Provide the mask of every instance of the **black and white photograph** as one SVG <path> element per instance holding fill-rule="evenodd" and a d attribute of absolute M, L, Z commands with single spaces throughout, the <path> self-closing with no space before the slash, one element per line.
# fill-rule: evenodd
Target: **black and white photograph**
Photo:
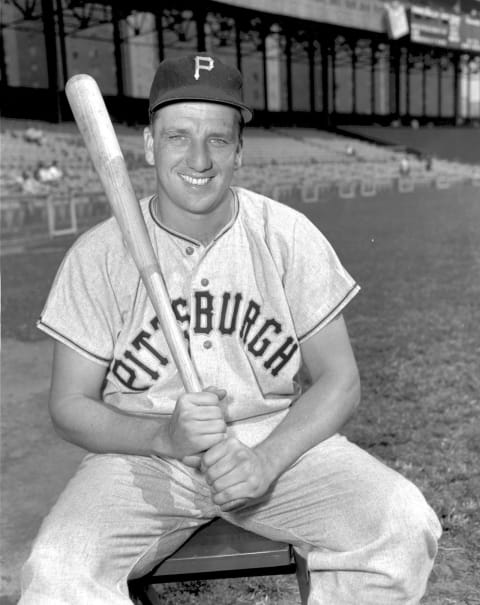
<path fill-rule="evenodd" d="M 0 253 L 1 282 L 0 519 L 0 605 L 480 605 L 480 0 L 2 0 L 0 11 Z"/>

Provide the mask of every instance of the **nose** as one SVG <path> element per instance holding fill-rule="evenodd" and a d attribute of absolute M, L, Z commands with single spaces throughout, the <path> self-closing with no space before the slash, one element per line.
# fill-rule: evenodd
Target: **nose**
<path fill-rule="evenodd" d="M 210 169 L 212 166 L 212 162 L 207 144 L 203 141 L 192 140 L 189 147 L 187 157 L 186 159 L 188 166 L 198 172 L 203 172 Z"/>

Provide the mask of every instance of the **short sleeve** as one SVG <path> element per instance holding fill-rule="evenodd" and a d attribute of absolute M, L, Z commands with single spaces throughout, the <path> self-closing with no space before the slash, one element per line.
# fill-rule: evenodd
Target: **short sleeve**
<path fill-rule="evenodd" d="M 292 251 L 285 279 L 285 290 L 295 326 L 298 339 L 301 343 L 319 330 L 344 309 L 344 308 L 360 290 L 359 286 L 343 266 L 333 248 L 325 237 L 305 216 L 300 215 L 295 223 L 293 236 Z"/>
<path fill-rule="evenodd" d="M 106 258 L 93 247 L 86 245 L 73 246 L 65 258 L 57 273 L 45 305 L 37 324 L 38 328 L 54 338 L 73 348 L 81 354 L 98 363 L 107 366 L 113 356 L 115 335 L 117 331 L 120 314 L 114 290 L 111 284 L 111 277 L 108 271 Z"/>

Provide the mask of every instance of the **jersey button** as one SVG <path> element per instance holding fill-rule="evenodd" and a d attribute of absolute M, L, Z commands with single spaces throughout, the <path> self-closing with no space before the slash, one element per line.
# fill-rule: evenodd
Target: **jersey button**
<path fill-rule="evenodd" d="M 194 252 L 194 248 L 190 246 L 188 246 L 185 251 L 187 255 L 192 255 Z"/>
<path fill-rule="evenodd" d="M 209 280 L 205 278 L 204 277 L 201 281 L 201 285 L 205 287 L 209 285 Z"/>
<path fill-rule="evenodd" d="M 212 346 L 212 342 L 210 340 L 206 340 L 205 342 L 204 340 L 203 347 L 206 349 L 210 349 Z"/>

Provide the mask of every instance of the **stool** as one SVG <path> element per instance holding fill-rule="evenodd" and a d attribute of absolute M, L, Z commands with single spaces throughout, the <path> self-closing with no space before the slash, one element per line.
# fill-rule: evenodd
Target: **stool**
<path fill-rule="evenodd" d="M 272 541 L 235 526 L 222 519 L 217 519 L 202 527 L 172 555 L 161 563 L 147 575 L 129 582 L 130 596 L 135 603 L 143 605 L 160 605 L 160 599 L 153 585 L 160 583 L 188 581 L 192 580 L 296 573 L 302 604 L 307 604 L 309 588 L 309 580 L 306 561 L 295 552 L 290 544 Z"/>

